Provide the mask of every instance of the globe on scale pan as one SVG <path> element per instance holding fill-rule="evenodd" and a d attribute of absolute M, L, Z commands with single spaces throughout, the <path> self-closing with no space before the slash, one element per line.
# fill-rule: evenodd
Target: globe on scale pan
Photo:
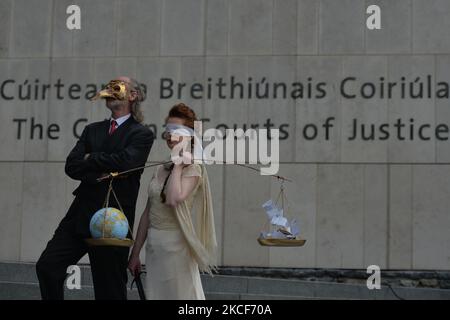
<path fill-rule="evenodd" d="M 128 233 L 129 227 L 127 219 L 123 212 L 115 208 L 111 207 L 107 207 L 99 210 L 95 213 L 91 219 L 90 224 L 90 231 L 92 238 L 97 239 L 102 238 L 106 238 L 125 239 Z"/>

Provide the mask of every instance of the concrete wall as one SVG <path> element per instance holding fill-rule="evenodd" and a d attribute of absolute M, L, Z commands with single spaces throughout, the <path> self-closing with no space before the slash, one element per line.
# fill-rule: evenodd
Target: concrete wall
<path fill-rule="evenodd" d="M 354 118 L 367 123 L 391 123 L 398 118 L 434 125 L 450 122 L 449 98 L 424 97 L 417 99 L 401 96 L 346 99 L 339 91 L 340 80 L 353 75 L 359 82 L 398 81 L 404 76 L 408 85 L 418 77 L 422 83 L 431 74 L 433 87 L 439 81 L 450 82 L 450 2 L 445 0 L 316 0 L 76 0 L 0 0 L 0 82 L 13 78 L 17 83 L 4 85 L 4 94 L 13 100 L 0 97 L 0 220 L 0 261 L 35 261 L 72 200 L 71 192 L 78 184 L 64 175 L 64 159 L 76 141 L 72 131 L 73 123 L 82 117 L 94 122 L 109 116 L 101 102 L 92 103 L 84 98 L 69 98 L 68 85 L 79 84 L 83 94 L 87 84 L 101 84 L 120 74 L 132 75 L 147 85 L 150 95 L 145 105 L 146 122 L 160 127 L 169 108 L 180 100 L 192 106 L 200 116 L 212 119 L 207 125 L 264 123 L 269 117 L 275 125 L 288 124 L 289 137 L 281 142 L 281 174 L 295 180 L 286 186 L 291 205 L 291 214 L 298 217 L 307 243 L 303 248 L 267 248 L 257 245 L 256 238 L 264 222 L 261 204 L 278 193 L 279 182 L 236 166 L 212 166 L 209 170 L 213 188 L 221 265 L 292 267 L 364 268 L 371 264 L 390 269 L 450 269 L 450 196 L 450 148 L 448 140 L 403 140 L 349 141 L 347 136 Z M 175 82 L 202 83 L 231 76 L 246 82 L 249 76 L 255 82 L 309 82 L 308 78 L 327 82 L 327 95 L 323 98 L 222 99 L 216 95 L 195 100 L 187 91 L 180 97 L 161 98 L 160 78 L 172 78 Z M 35 84 L 35 80 L 54 85 L 60 78 L 65 86 L 60 100 L 54 90 L 44 99 L 19 99 L 19 85 Z M 330 116 L 336 118 L 330 139 L 326 140 L 322 131 L 315 140 L 307 140 L 301 135 L 306 124 L 315 123 L 319 126 Z M 58 139 L 30 137 L 30 118 L 46 126 L 54 123 L 59 125 Z M 66 7 L 74 2 L 82 8 L 82 30 L 69 31 L 66 27 Z M 366 29 L 366 6 L 377 3 L 381 8 L 382 30 Z M 162 139 L 157 139 L 148 161 L 162 161 L 167 155 Z M 143 177 L 137 219 L 142 211 L 151 174 L 149 169 Z M 27 119 L 20 139 L 13 119 Z"/>

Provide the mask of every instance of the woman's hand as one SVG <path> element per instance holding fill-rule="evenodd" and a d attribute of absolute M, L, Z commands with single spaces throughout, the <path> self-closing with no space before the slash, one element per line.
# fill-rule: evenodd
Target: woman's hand
<path fill-rule="evenodd" d="M 149 217 L 150 203 L 150 199 L 148 198 L 146 206 L 142 214 L 140 219 L 136 237 L 131 253 L 129 260 L 128 268 L 134 277 L 141 271 L 141 262 L 139 258 L 139 254 L 145 241 L 147 237 L 149 226 Z"/>
<path fill-rule="evenodd" d="M 133 276 L 135 277 L 137 275 L 141 272 L 141 262 L 139 256 L 131 255 L 129 260 L 128 267 L 128 268 Z"/>
<path fill-rule="evenodd" d="M 176 165 L 182 166 L 190 164 L 192 164 L 192 160 L 193 158 L 190 152 L 186 152 L 185 150 L 191 150 L 188 147 L 192 138 L 193 137 L 187 136 L 178 136 L 176 141 L 177 141 L 171 149 L 170 154 L 172 162 Z M 184 154 L 187 153 L 186 155 Z"/>
<path fill-rule="evenodd" d="M 193 157 L 191 153 L 186 151 L 183 151 L 181 155 L 181 163 L 178 164 L 179 166 L 184 167 L 188 166 L 193 163 Z M 177 165 L 176 163 L 175 165 Z"/>

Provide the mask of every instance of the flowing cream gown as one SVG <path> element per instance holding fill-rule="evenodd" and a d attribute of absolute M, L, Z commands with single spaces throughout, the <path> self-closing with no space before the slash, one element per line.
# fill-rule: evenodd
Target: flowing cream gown
<path fill-rule="evenodd" d="M 146 247 L 146 295 L 148 300 L 204 300 L 205 298 L 202 286 L 198 264 L 191 255 L 190 250 L 176 218 L 174 208 L 168 206 L 161 202 L 160 194 L 163 183 L 162 179 L 157 175 L 165 169 L 159 165 L 149 185 L 148 194 L 150 201 L 150 207 L 149 216 L 150 224 Z M 183 168 L 182 176 L 201 176 L 201 168 L 198 164 L 194 164 L 187 167 Z M 187 203 L 191 205 L 195 194 L 199 188 L 201 178 L 194 190 L 188 198 Z"/>

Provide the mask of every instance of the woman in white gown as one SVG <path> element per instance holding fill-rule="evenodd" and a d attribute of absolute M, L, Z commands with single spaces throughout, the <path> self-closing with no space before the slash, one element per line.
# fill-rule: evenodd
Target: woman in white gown
<path fill-rule="evenodd" d="M 132 274 L 140 272 L 141 264 L 139 257 L 139 253 L 146 239 L 146 265 L 147 269 L 146 282 L 146 293 L 147 299 L 154 300 L 178 299 L 193 300 L 205 300 L 199 271 L 211 273 L 215 267 L 216 240 L 214 226 L 214 222 L 209 182 L 205 166 L 197 163 L 187 164 L 171 164 L 158 166 L 149 184 L 147 205 L 141 217 L 135 242 L 129 261 L 129 268 Z M 178 104 L 171 109 L 166 120 L 166 131 L 164 135 L 167 145 L 171 150 L 184 139 L 184 143 L 192 137 L 195 118 L 195 114 L 190 108 L 183 104 Z M 197 224 L 195 229 L 192 214 L 196 215 Z M 185 159 L 190 153 L 183 153 Z"/>

